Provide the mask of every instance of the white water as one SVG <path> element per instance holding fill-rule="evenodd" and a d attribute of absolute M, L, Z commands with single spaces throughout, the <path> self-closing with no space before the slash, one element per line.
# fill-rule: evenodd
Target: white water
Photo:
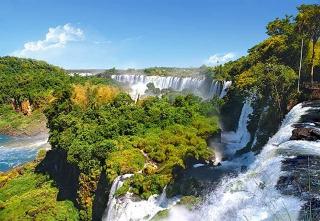
<path fill-rule="evenodd" d="M 226 93 L 231 84 L 231 81 L 222 82 L 214 80 L 208 83 L 208 79 L 203 76 L 195 77 L 186 77 L 164 76 L 158 76 L 136 75 L 132 74 L 130 75 L 126 74 L 124 75 L 112 75 L 111 78 L 119 82 L 126 84 L 130 87 L 130 93 L 131 97 L 135 100 L 140 96 L 144 95 L 147 88 L 147 83 L 153 83 L 155 87 L 161 89 L 171 89 L 175 91 L 182 91 L 186 90 L 191 92 L 198 96 L 202 97 L 204 99 L 210 99 L 216 96 L 223 97 Z"/>
<path fill-rule="evenodd" d="M 247 126 L 249 122 L 249 115 L 253 112 L 253 108 L 251 106 L 251 102 L 249 98 L 244 104 L 239 118 L 237 130 L 235 132 L 233 131 L 223 131 L 221 135 L 221 143 L 225 144 L 223 147 L 224 151 L 223 152 L 228 155 L 232 155 L 238 150 L 246 146 L 247 144 L 250 140 L 251 136 L 247 128 Z M 217 159 L 215 160 L 219 161 L 222 159 Z"/>
<path fill-rule="evenodd" d="M 255 161 L 251 164 L 246 172 L 240 174 L 235 177 L 227 177 L 223 179 L 218 188 L 208 195 L 207 199 L 198 209 L 191 212 L 183 208 L 171 205 L 170 213 L 167 220 L 172 221 L 193 221 L 197 220 L 210 221 L 242 221 L 251 220 L 255 221 L 278 220 L 298 220 L 299 212 L 305 202 L 294 196 L 283 195 L 276 189 L 276 185 L 281 175 L 285 173 L 281 171 L 281 162 L 286 157 L 296 156 L 297 154 L 316 155 L 320 156 L 320 142 L 300 141 L 293 141 L 289 140 L 292 134 L 293 126 L 311 107 L 303 107 L 300 103 L 288 113 L 279 130 L 268 142 L 264 147 L 261 153 L 257 155 Z M 117 219 L 108 219 L 108 221 L 113 220 L 149 220 L 152 215 L 161 210 L 168 207 L 158 207 L 160 202 L 153 198 L 148 201 L 141 201 L 135 202 L 128 197 L 125 197 L 123 202 L 117 200 L 118 209 L 116 215 Z"/>
<path fill-rule="evenodd" d="M 117 208 L 117 200 L 114 196 L 115 192 L 122 186 L 125 180 L 126 179 L 132 176 L 134 174 L 127 174 L 119 176 L 113 181 L 113 182 L 112 186 L 110 190 L 107 207 L 107 210 L 104 218 L 102 219 L 105 220 L 113 220 L 113 216 L 116 216 L 114 209 L 116 212 Z"/>
<path fill-rule="evenodd" d="M 180 219 L 180 221 L 199 220 L 210 221 L 215 220 L 219 221 L 250 220 L 297 220 L 301 206 L 305 203 L 299 199 L 293 196 L 286 196 L 281 194 L 276 188 L 277 181 L 283 172 L 281 170 L 281 162 L 285 156 L 294 156 L 298 153 L 301 154 L 320 155 L 320 142 L 298 141 L 289 141 L 293 129 L 292 125 L 298 121 L 301 115 L 305 114 L 311 107 L 304 107 L 300 104 L 292 109 L 283 122 L 281 127 L 277 133 L 272 137 L 264 147 L 262 151 L 257 157 L 255 161 L 249 168 L 247 172 L 240 174 L 234 178 L 225 178 L 216 190 L 209 195 L 207 201 L 203 204 L 199 210 Z"/>
<path fill-rule="evenodd" d="M 125 174 L 127 175 L 118 176 L 114 181 L 110 191 L 108 205 L 104 215 L 102 219 L 104 221 L 128 221 L 149 220 L 160 211 L 167 209 L 169 209 L 176 204 L 180 199 L 177 197 L 171 199 L 167 199 L 166 194 L 166 188 L 164 188 L 163 193 L 159 196 L 155 195 L 151 196 L 148 200 L 144 200 L 138 199 L 136 197 L 129 193 L 122 197 L 116 198 L 114 195 L 117 189 L 123 185 L 124 180 L 132 176 L 132 174 Z"/>

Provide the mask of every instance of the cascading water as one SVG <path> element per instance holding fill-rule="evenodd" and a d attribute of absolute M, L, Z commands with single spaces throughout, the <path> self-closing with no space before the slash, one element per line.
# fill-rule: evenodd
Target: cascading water
<path fill-rule="evenodd" d="M 282 163 L 288 158 L 292 158 L 298 155 L 315 155 L 320 156 L 320 142 L 304 141 L 294 141 L 290 140 L 295 124 L 300 120 L 302 116 L 307 114 L 313 107 L 303 105 L 299 104 L 290 111 L 285 118 L 279 131 L 270 139 L 256 159 L 246 172 L 240 174 L 234 178 L 226 178 L 221 182 L 220 187 L 213 191 L 198 211 L 185 215 L 181 214 L 181 220 L 187 221 L 196 220 L 212 221 L 213 220 L 224 220 L 228 221 L 239 220 L 297 220 L 301 209 L 305 202 L 296 196 L 290 195 L 283 195 L 277 187 L 278 182 L 280 177 L 289 171 L 282 171 Z"/>
<path fill-rule="evenodd" d="M 112 75 L 111 78 L 119 82 L 129 85 L 130 89 L 130 93 L 131 97 L 135 100 L 140 96 L 144 95 L 147 88 L 147 83 L 153 83 L 155 87 L 161 90 L 166 89 L 171 89 L 175 91 L 189 91 L 196 95 L 201 97 L 204 99 L 210 99 L 216 96 L 222 97 L 226 95 L 227 90 L 231 84 L 231 81 L 224 81 L 226 82 L 211 80 L 203 76 L 195 77 L 187 77 L 165 76 L 154 76 L 127 74 L 121 75 Z"/>
<path fill-rule="evenodd" d="M 223 98 L 231 84 L 231 81 L 222 82 L 213 80 L 209 81 L 204 77 L 172 77 L 137 75 L 112 75 L 113 80 L 129 85 L 131 91 L 130 95 L 134 100 L 145 93 L 148 83 L 153 83 L 155 87 L 161 90 L 171 88 L 172 90 L 179 91 L 187 90 L 194 94 L 206 99 L 210 99 L 216 96 Z M 117 189 L 120 188 L 124 181 L 129 175 L 124 175 L 116 178 L 112 186 L 110 191 L 108 204 L 103 219 L 105 221 L 149 220 L 158 212 L 172 207 L 179 201 L 179 197 L 170 199 L 166 199 L 165 188 L 160 196 L 152 196 L 147 200 L 135 199 L 135 197 L 128 193 L 124 197 L 116 198 L 114 195 Z M 248 119 L 248 115 L 250 114 L 250 104 L 245 103 L 241 116 L 241 121 L 239 124 L 236 134 L 241 139 L 247 139 L 246 135 L 246 127 Z"/>
<path fill-rule="evenodd" d="M 225 155 L 232 155 L 238 150 L 246 146 L 247 144 L 250 140 L 251 136 L 247 128 L 247 125 L 249 121 L 249 115 L 253 112 L 253 108 L 251 106 L 252 99 L 248 99 L 244 104 L 242 108 L 242 109 L 238 123 L 238 126 L 236 131 L 223 131 L 221 135 L 221 143 L 225 145 L 223 146 L 224 150 L 223 151 Z"/>
<path fill-rule="evenodd" d="M 167 199 L 166 194 L 166 188 L 164 188 L 163 193 L 159 196 L 156 195 L 152 196 L 147 200 L 136 199 L 136 197 L 129 193 L 122 197 L 118 198 L 114 197 L 116 190 L 122 186 L 124 180 L 133 174 L 125 174 L 127 175 L 118 176 L 113 183 L 110 191 L 108 205 L 104 215 L 102 219 L 104 221 L 127 221 L 149 220 L 160 211 L 167 209 L 169 209 L 173 206 L 179 201 L 178 197 Z"/>
<path fill-rule="evenodd" d="M 235 177 L 225 177 L 220 183 L 216 189 L 207 196 L 205 201 L 196 210 L 190 211 L 171 205 L 169 216 L 166 220 L 172 221 L 178 219 L 182 221 L 186 221 L 203 220 L 203 221 L 222 220 L 230 221 L 237 220 L 298 220 L 301 216 L 300 212 L 302 207 L 306 204 L 305 200 L 293 194 L 284 194 L 278 187 L 279 179 L 289 173 L 288 169 L 283 169 L 283 163 L 298 156 L 308 156 L 308 164 L 309 162 L 309 156 L 316 156 L 320 158 L 320 142 L 295 140 L 290 140 L 294 127 L 303 120 L 302 117 L 307 115 L 311 110 L 319 112 L 320 107 L 298 104 L 288 113 L 279 130 L 268 142 L 264 147 L 261 153 L 257 155 L 255 160 L 249 167 L 247 171 L 239 174 Z M 152 207 L 160 204 L 155 201 L 151 202 L 145 201 L 140 201 L 134 202 L 129 198 L 124 198 L 124 200 L 131 200 L 129 204 L 118 201 L 118 215 L 123 218 L 114 220 L 150 220 L 157 210 L 150 211 Z M 310 122 L 303 122 L 306 127 L 314 127 L 315 124 Z M 170 207 L 161 207 L 158 211 Z M 248 106 L 243 109 L 249 109 Z M 130 203 L 131 205 L 125 209 Z M 306 194 L 299 193 L 305 196 Z M 248 113 L 249 111 L 243 111 Z"/>

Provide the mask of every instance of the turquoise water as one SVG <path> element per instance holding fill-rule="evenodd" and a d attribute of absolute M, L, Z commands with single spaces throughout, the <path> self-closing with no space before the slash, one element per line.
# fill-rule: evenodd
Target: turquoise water
<path fill-rule="evenodd" d="M 47 146 L 47 135 L 43 135 L 34 137 L 15 137 L 0 135 L 0 171 L 6 171 L 14 167 L 32 160 L 36 157 L 37 153 L 42 147 Z"/>

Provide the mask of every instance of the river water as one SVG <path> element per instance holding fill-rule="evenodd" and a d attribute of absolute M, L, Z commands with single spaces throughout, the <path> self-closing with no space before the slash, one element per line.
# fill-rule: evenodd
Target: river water
<path fill-rule="evenodd" d="M 14 167 L 33 160 L 36 156 L 40 148 L 49 148 L 47 141 L 49 137 L 45 134 L 36 136 L 32 137 L 17 137 L 2 135 L 0 135 L 0 171 L 3 172 L 8 170 Z"/>

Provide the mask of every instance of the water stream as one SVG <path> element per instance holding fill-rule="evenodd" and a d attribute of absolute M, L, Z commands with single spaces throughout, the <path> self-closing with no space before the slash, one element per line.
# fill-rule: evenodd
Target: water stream
<path fill-rule="evenodd" d="M 50 148 L 47 142 L 48 138 L 48 134 L 39 135 L 34 137 L 16 137 L 0 135 L 0 171 L 6 171 L 14 167 L 33 160 L 36 156 L 39 149 L 43 147 L 46 148 Z"/>

